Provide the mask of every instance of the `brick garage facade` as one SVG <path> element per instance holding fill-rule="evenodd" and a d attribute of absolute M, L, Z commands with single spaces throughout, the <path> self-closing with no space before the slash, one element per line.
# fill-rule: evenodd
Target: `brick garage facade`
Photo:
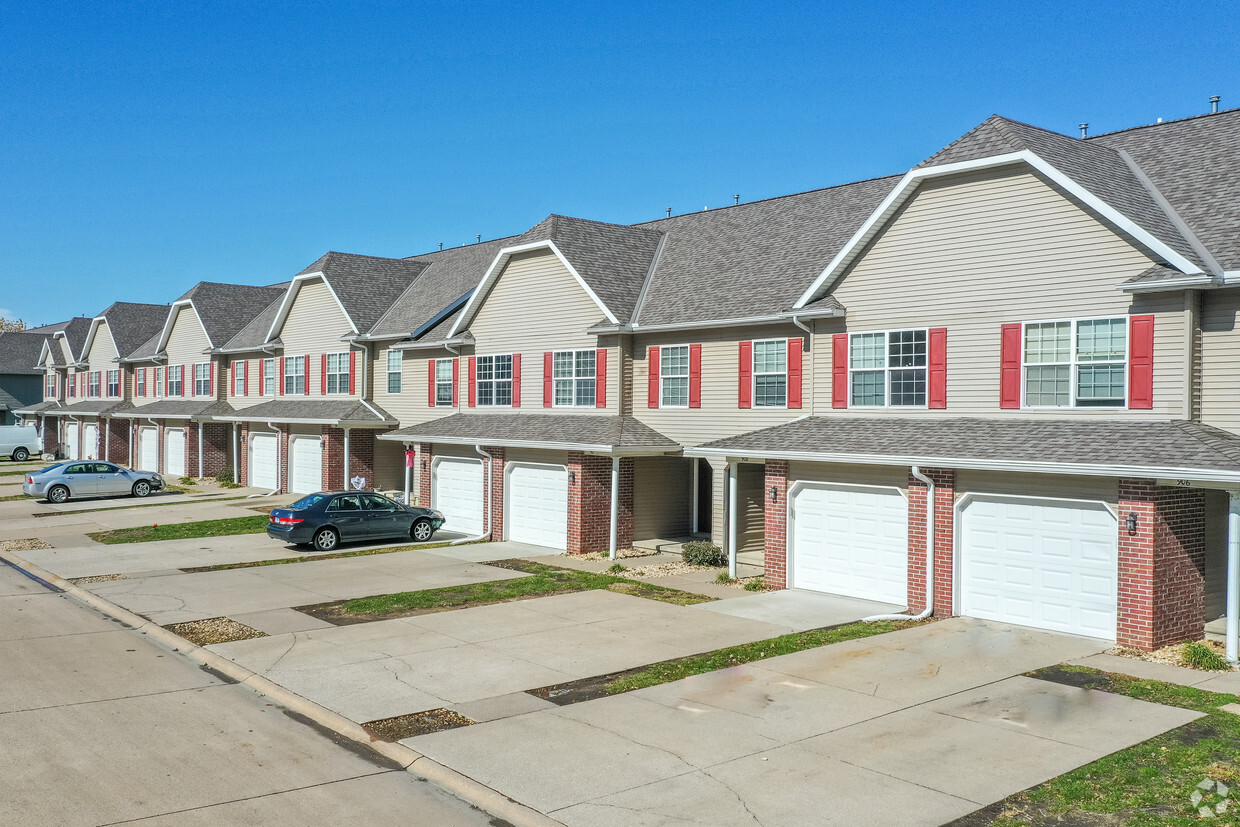
<path fill-rule="evenodd" d="M 935 488 L 934 564 L 934 615 L 940 617 L 952 616 L 953 612 L 954 554 L 954 519 L 955 471 L 948 469 L 924 469 L 920 472 L 933 481 Z M 908 480 L 908 609 L 916 614 L 923 611 L 926 605 L 927 517 L 928 487 L 910 474 Z"/>
<path fill-rule="evenodd" d="M 490 481 L 490 491 L 484 508 L 489 509 L 489 519 L 487 527 L 493 540 L 504 539 L 504 514 L 506 474 L 505 476 L 506 453 L 504 447 L 492 446 L 483 446 L 483 450 L 490 455 L 489 467 L 484 469 L 487 477 Z"/>
<path fill-rule="evenodd" d="M 416 504 L 422 507 L 429 507 L 432 501 L 431 492 L 431 472 L 433 457 L 432 446 L 428 443 L 419 443 L 417 447 L 417 455 L 415 462 L 417 473 L 417 500 Z"/>
<path fill-rule="evenodd" d="M 242 423 L 239 428 L 238 464 L 237 477 L 239 483 L 244 486 L 249 486 L 249 428 L 248 423 Z"/>
<path fill-rule="evenodd" d="M 42 439 L 42 448 L 43 452 L 57 456 L 61 445 L 61 418 L 57 417 L 46 417 L 43 421 L 42 431 L 41 435 Z"/>
<path fill-rule="evenodd" d="M 610 550 L 611 482 L 611 457 L 588 455 L 578 451 L 570 451 L 568 455 L 567 465 L 570 476 L 568 488 L 568 526 L 567 549 L 569 553 L 584 553 Z M 620 458 L 616 548 L 626 548 L 633 544 L 633 485 L 634 463 L 631 458 Z"/>
<path fill-rule="evenodd" d="M 203 468 L 199 470 L 199 425 L 192 422 L 186 426 L 186 472 L 189 477 L 212 477 L 229 465 L 229 426 L 223 423 L 203 423 L 201 432 L 202 442 L 202 460 Z"/>
<path fill-rule="evenodd" d="M 130 420 L 108 418 L 101 421 L 100 426 L 100 439 L 103 444 L 99 457 L 106 457 L 109 461 L 122 465 L 131 464 L 130 451 Z"/>
<path fill-rule="evenodd" d="M 789 507 L 788 497 L 789 479 L 789 462 L 782 460 L 767 460 L 765 464 L 765 478 L 764 495 L 774 488 L 776 500 L 765 509 L 765 544 L 763 561 L 764 565 L 764 583 L 768 588 L 781 589 L 788 588 L 787 571 L 787 538 Z"/>
<path fill-rule="evenodd" d="M 349 479 L 345 479 L 344 446 L 344 429 L 325 425 L 322 430 L 323 457 L 322 462 L 322 489 L 327 490 L 353 489 L 350 479 L 361 476 L 365 481 L 362 487 L 366 490 L 374 490 L 374 463 L 375 431 L 367 429 L 350 429 L 348 473 Z"/>

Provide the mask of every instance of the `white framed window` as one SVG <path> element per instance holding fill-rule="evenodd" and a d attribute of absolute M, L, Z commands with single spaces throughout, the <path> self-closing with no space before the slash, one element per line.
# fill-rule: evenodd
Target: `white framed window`
<path fill-rule="evenodd" d="M 659 369 L 660 395 L 659 406 L 671 408 L 687 408 L 689 404 L 689 345 L 681 346 L 664 346 L 659 351 Z"/>
<path fill-rule="evenodd" d="M 193 365 L 194 384 L 193 395 L 198 396 L 211 396 L 211 363 L 197 363 Z"/>
<path fill-rule="evenodd" d="M 596 350 L 579 350 L 577 351 L 559 351 L 553 353 L 553 404 L 557 407 L 596 407 Z"/>
<path fill-rule="evenodd" d="M 512 354 L 507 355 L 481 356 L 476 358 L 476 405 L 481 406 L 512 406 Z"/>
<path fill-rule="evenodd" d="M 161 367 L 156 367 L 154 373 L 154 397 L 159 397 L 163 396 L 165 387 L 165 368 Z"/>
<path fill-rule="evenodd" d="M 88 396 L 92 398 L 99 398 L 101 389 L 101 377 L 100 372 L 96 371 L 88 373 Z"/>
<path fill-rule="evenodd" d="M 928 331 L 924 329 L 849 334 L 849 373 L 850 405 L 856 406 L 887 407 L 926 406 L 928 374 Z"/>
<path fill-rule="evenodd" d="M 138 397 L 146 397 L 146 368 L 137 368 L 134 372 L 134 395 Z"/>
<path fill-rule="evenodd" d="M 326 354 L 326 393 L 331 394 L 345 394 L 349 393 L 350 357 L 348 352 L 341 353 Z"/>
<path fill-rule="evenodd" d="M 76 398 L 78 380 L 76 372 L 70 371 L 67 375 L 67 396 L 71 398 Z"/>
<path fill-rule="evenodd" d="M 400 350 L 389 349 L 386 354 L 387 390 L 390 394 L 401 394 L 402 386 L 403 362 L 403 354 Z"/>
<path fill-rule="evenodd" d="M 233 387 L 232 392 L 234 396 L 242 396 L 246 393 L 248 362 L 243 360 L 232 361 L 231 372 Z"/>
<path fill-rule="evenodd" d="M 283 357 L 284 380 L 283 394 L 288 395 L 304 395 L 306 391 L 305 357 L 295 356 L 291 357 Z"/>
<path fill-rule="evenodd" d="M 120 369 L 108 371 L 107 380 L 107 397 L 117 398 L 121 396 L 120 381 Z"/>
<path fill-rule="evenodd" d="M 53 372 L 46 375 L 45 382 L 45 399 L 56 399 L 56 376 Z"/>
<path fill-rule="evenodd" d="M 449 407 L 453 405 L 453 361 L 449 359 L 440 359 L 435 361 L 436 383 L 435 406 L 440 407 L 445 406 Z"/>
<path fill-rule="evenodd" d="M 168 396 L 181 396 L 183 393 L 184 366 L 180 365 L 170 366 L 167 367 L 167 376 Z"/>
<path fill-rule="evenodd" d="M 276 389 L 276 367 L 274 358 L 262 359 L 261 366 L 261 386 L 258 394 L 266 396 L 274 396 Z"/>
<path fill-rule="evenodd" d="M 753 407 L 784 407 L 787 403 L 787 340 L 753 341 Z"/>
<path fill-rule="evenodd" d="M 1023 327 L 1022 361 L 1024 405 L 1028 407 L 1125 407 L 1127 395 L 1128 349 L 1128 319 L 1124 317 L 1066 320 L 1026 323 Z"/>

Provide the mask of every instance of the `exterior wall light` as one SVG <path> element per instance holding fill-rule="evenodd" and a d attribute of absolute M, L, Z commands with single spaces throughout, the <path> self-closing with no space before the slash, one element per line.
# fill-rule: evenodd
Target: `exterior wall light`
<path fill-rule="evenodd" d="M 1134 511 L 1129 513 L 1126 520 L 1128 531 L 1130 535 L 1136 535 L 1138 530 L 1138 514 Z"/>
<path fill-rule="evenodd" d="M 576 484 L 576 475 L 575 471 L 570 470 L 568 476 L 570 484 Z"/>
<path fill-rule="evenodd" d="M 770 498 L 772 503 L 777 502 L 778 498 L 778 490 L 777 486 L 772 486 L 770 489 Z"/>

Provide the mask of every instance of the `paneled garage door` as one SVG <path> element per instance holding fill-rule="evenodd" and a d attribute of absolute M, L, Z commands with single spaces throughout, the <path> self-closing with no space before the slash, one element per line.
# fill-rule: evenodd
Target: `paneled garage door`
<path fill-rule="evenodd" d="M 1114 640 L 1116 636 L 1117 590 L 1117 519 L 1103 503 L 980 496 L 969 499 L 960 513 L 960 558 L 961 614 L 1022 625 Z"/>
<path fill-rule="evenodd" d="M 137 460 L 137 469 L 145 471 L 158 472 L 158 429 L 154 427 L 142 427 L 139 431 L 139 436 Z"/>
<path fill-rule="evenodd" d="M 83 442 L 82 446 L 83 454 L 82 459 L 98 459 L 98 440 L 99 430 L 97 424 L 89 423 L 83 426 Z"/>
<path fill-rule="evenodd" d="M 278 488 L 278 476 L 277 436 L 273 434 L 251 434 L 248 463 L 249 485 L 255 487 L 271 490 Z"/>
<path fill-rule="evenodd" d="M 907 502 L 899 490 L 891 488 L 809 483 L 794 492 L 790 517 L 793 587 L 904 605 L 907 600 Z"/>
<path fill-rule="evenodd" d="M 452 531 L 464 532 L 468 534 L 481 534 L 483 529 L 483 468 L 481 460 L 461 459 L 441 457 L 433 459 L 432 478 L 432 505 L 445 515 L 445 527 Z"/>
<path fill-rule="evenodd" d="M 290 438 L 290 492 L 304 494 L 314 493 L 322 490 L 322 446 L 321 437 L 313 436 L 299 436 L 295 435 Z"/>
<path fill-rule="evenodd" d="M 165 466 L 164 475 L 173 479 L 185 476 L 185 460 L 186 438 L 185 429 L 165 429 L 165 439 L 164 460 Z"/>
<path fill-rule="evenodd" d="M 80 450 L 80 444 L 79 423 L 71 421 L 66 423 L 65 434 L 65 450 L 66 458 L 71 459 L 81 459 Z"/>
<path fill-rule="evenodd" d="M 567 471 L 563 466 L 515 463 L 508 468 L 507 493 L 508 506 L 505 513 L 508 524 L 508 540 L 563 550 L 567 549 L 568 497 Z"/>

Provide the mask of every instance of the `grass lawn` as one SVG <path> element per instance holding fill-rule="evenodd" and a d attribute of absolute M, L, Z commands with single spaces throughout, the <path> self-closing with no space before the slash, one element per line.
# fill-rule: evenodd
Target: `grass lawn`
<path fill-rule="evenodd" d="M 117 544 L 193 538 L 214 537 L 265 532 L 269 516 L 257 515 L 244 517 L 132 527 L 92 533 L 86 536 L 105 544 Z"/>
<path fill-rule="evenodd" d="M 988 821 L 965 820 L 968 824 L 987 823 L 1000 827 L 1030 827 L 1053 824 L 1120 824 L 1147 827 L 1158 825 L 1240 824 L 1240 716 L 1219 709 L 1224 705 L 1237 702 L 1237 697 L 1080 667 L 1060 666 L 1036 671 L 1030 675 L 1205 713 L 1205 717 L 1065 774 L 994 805 L 994 817 Z M 1220 780 L 1231 790 L 1229 812 L 1208 820 L 1200 818 L 1189 797 L 1204 779 Z M 1218 802 L 1217 793 L 1206 802 Z"/>

